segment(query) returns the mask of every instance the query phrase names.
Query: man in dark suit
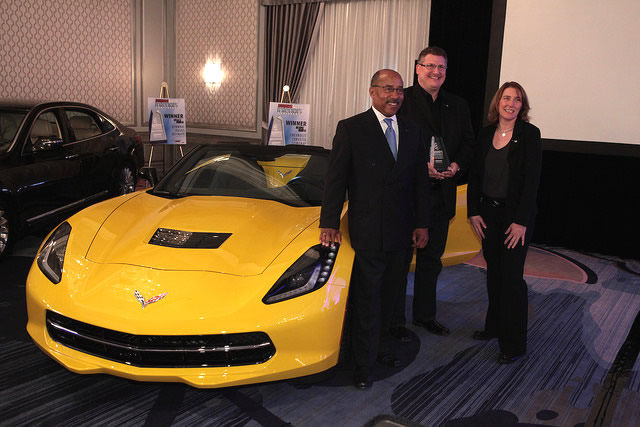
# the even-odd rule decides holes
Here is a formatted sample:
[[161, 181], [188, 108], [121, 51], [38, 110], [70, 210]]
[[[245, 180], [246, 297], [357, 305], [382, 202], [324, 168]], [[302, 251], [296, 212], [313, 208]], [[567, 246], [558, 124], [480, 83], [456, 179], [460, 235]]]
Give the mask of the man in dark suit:
[[416, 125], [395, 116], [403, 101], [403, 80], [397, 72], [385, 69], [376, 72], [372, 78], [369, 92], [373, 107], [365, 112], [339, 122], [333, 142], [323, 199], [320, 222], [320, 242], [326, 246], [341, 243], [340, 218], [347, 191], [349, 199], [348, 223], [349, 237], [355, 252], [355, 256], [350, 285], [351, 334], [352, 354], [355, 366], [354, 385], [362, 390], [371, 386], [371, 371], [376, 360], [386, 365], [400, 366], [401, 362], [387, 348], [391, 316], [398, 290], [406, 280], [406, 254], [409, 246], [423, 247], [428, 239], [427, 227], [429, 223], [427, 162], [426, 151], [420, 129]]
[[[441, 259], [445, 248], [450, 220], [455, 216], [456, 206], [456, 175], [469, 166], [473, 156], [474, 137], [468, 105], [464, 99], [440, 88], [446, 79], [447, 55], [443, 49], [436, 47], [427, 47], [420, 54], [416, 66], [417, 82], [404, 90], [404, 102], [398, 113], [400, 118], [408, 118], [419, 124], [423, 132], [425, 146], [429, 150], [432, 138], [441, 136], [450, 164], [445, 170], [436, 170], [431, 163], [427, 166], [430, 179], [429, 189], [431, 204], [431, 226], [429, 230], [429, 241], [425, 248], [416, 250], [416, 270], [414, 278], [413, 323], [435, 334], [445, 336], [449, 334], [449, 329], [436, 320], [436, 288], [438, 276], [442, 269]], [[408, 337], [404, 326], [405, 321], [404, 297], [395, 309], [392, 333], [398, 338], [405, 341]]]

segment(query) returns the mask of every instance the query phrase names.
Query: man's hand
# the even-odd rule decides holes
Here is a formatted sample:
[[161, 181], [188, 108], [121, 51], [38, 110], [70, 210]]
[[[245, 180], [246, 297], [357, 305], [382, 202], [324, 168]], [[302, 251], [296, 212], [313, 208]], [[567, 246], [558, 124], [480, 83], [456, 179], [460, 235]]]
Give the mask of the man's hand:
[[332, 246], [336, 243], [341, 244], [342, 238], [341, 232], [337, 229], [329, 228], [321, 228], [320, 238], [320, 242], [322, 245], [327, 247]]
[[432, 162], [428, 162], [428, 167], [429, 177], [434, 179], [438, 179], [440, 180], [448, 178], [452, 178], [460, 169], [459, 165], [455, 162], [453, 162], [449, 165], [448, 169], [442, 172], [438, 172], [434, 167]]
[[416, 228], [415, 230], [414, 228], [412, 235], [413, 247], [418, 248], [424, 248], [426, 245], [428, 241], [428, 229], [424, 228]]
[[506, 231], [505, 233], [507, 237], [504, 242], [507, 246], [508, 249], [514, 249], [520, 241], [523, 247], [525, 242], [526, 227], [520, 224], [512, 223]]
[[484, 233], [484, 229], [486, 229], [486, 225], [483, 220], [483, 219], [480, 215], [479, 215], [468, 217], [474, 230], [477, 235], [482, 239], [486, 238], [485, 237]]
[[442, 172], [442, 175], [446, 178], [451, 178], [455, 176], [456, 174], [460, 169], [460, 168], [456, 162], [452, 162], [449, 166], [447, 170]]
[[440, 172], [439, 172], [434, 168], [433, 163], [429, 162], [427, 163], [428, 167], [428, 171], [429, 177], [430, 178], [441, 180], [445, 178], [444, 174]]

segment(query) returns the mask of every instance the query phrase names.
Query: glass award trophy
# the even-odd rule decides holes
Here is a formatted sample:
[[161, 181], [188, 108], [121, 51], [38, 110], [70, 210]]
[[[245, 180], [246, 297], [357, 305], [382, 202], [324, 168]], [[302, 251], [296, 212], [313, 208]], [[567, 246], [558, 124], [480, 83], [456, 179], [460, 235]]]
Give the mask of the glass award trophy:
[[278, 116], [273, 116], [270, 124], [268, 129], [267, 138], [267, 145], [278, 145], [280, 146], [285, 145], [284, 126], [282, 117]]
[[431, 140], [430, 151], [430, 156], [429, 161], [438, 172], [442, 172], [447, 170], [450, 165], [450, 163], [443, 141], [442, 137], [436, 136], [432, 136]]
[[166, 134], [165, 126], [162, 114], [159, 110], [152, 110], [150, 114], [149, 126], [150, 130], [150, 141], [162, 141], [167, 139]]

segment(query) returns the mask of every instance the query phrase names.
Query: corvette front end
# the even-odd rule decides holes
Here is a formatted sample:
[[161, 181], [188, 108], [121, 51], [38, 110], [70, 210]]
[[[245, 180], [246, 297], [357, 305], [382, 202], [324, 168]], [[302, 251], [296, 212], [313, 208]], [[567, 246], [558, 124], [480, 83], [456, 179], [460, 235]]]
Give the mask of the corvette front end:
[[105, 373], [136, 380], [182, 382], [198, 387], [218, 387], [284, 379], [321, 372], [337, 364], [353, 256], [348, 241], [330, 250], [318, 246], [319, 205], [293, 205], [265, 198], [201, 195], [182, 197], [160, 197], [151, 191], [136, 193], [97, 204], [73, 216], [51, 233], [41, 248], [27, 279], [28, 332], [39, 347], [68, 369], [78, 373]]

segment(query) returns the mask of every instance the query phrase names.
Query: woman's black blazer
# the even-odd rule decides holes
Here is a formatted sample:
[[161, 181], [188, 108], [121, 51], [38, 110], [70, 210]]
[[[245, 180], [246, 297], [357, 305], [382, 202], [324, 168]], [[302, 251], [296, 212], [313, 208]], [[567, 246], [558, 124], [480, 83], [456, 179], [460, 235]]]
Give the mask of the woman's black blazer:
[[[510, 143], [508, 158], [509, 167], [508, 190], [506, 201], [506, 207], [509, 223], [516, 223], [527, 227], [531, 226], [535, 218], [537, 193], [540, 179], [542, 154], [540, 130], [535, 126], [518, 118], [515, 125]], [[478, 135], [475, 155], [469, 175], [468, 191], [467, 196], [469, 217], [480, 214], [480, 204], [482, 193], [485, 162], [486, 156], [491, 145], [496, 128], [494, 124], [482, 129]]]

